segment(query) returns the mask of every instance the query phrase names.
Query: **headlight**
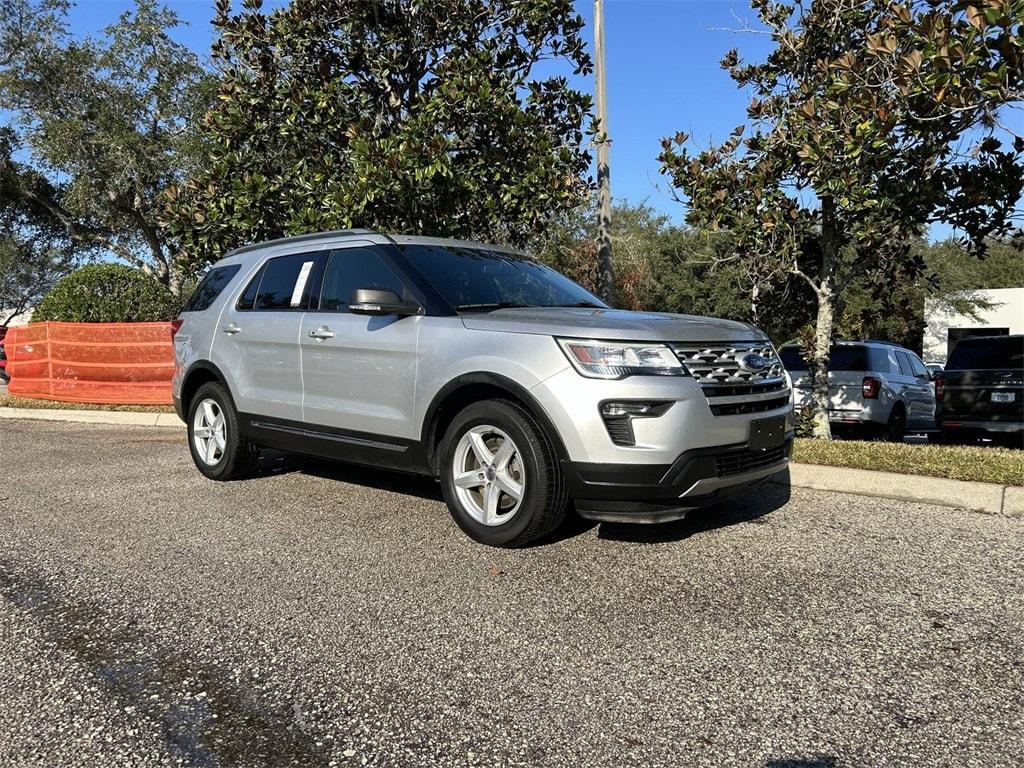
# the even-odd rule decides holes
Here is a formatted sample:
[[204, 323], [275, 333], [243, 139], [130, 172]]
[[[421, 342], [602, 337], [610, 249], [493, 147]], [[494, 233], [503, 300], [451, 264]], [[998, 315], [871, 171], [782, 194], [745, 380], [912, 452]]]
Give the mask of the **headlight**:
[[592, 378], [617, 379], [635, 375], [652, 375], [685, 376], [689, 373], [670, 348], [663, 344], [649, 344], [630, 342], [614, 342], [590, 340], [556, 339], [571, 363], [581, 375]]

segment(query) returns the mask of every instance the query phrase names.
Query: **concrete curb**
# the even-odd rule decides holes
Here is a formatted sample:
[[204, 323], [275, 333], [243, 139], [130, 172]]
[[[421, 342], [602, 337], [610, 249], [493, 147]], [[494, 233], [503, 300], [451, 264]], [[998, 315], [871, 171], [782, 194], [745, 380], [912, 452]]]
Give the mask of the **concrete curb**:
[[49, 409], [32, 409], [1, 407], [0, 418], [25, 419], [103, 424], [179, 428], [183, 429], [186, 425], [173, 413], [132, 412]]
[[1024, 487], [955, 480], [919, 475], [913, 475], [818, 465], [791, 463], [789, 469], [790, 486], [954, 507], [985, 513], [1024, 517]]
[[[1024, 487], [955, 480], [926, 476], [912, 475], [819, 465], [791, 463], [788, 470], [789, 484], [796, 487], [931, 504], [1024, 518]], [[9, 408], [0, 408], [0, 418], [29, 419], [184, 429], [184, 424], [174, 413], [159, 413]]]

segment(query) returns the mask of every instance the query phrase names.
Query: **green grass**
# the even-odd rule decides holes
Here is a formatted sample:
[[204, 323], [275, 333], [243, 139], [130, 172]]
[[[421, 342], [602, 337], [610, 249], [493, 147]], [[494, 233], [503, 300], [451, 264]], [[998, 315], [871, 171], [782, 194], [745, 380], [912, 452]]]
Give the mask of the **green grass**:
[[1010, 485], [1024, 485], [1024, 451], [987, 446], [918, 445], [876, 442], [848, 441], [829, 441], [798, 438], [794, 444], [793, 460], [802, 463], [854, 468]]
[[0, 395], [0, 408], [17, 408], [67, 410], [110, 411], [121, 412], [174, 413], [173, 407], [168, 405], [124, 405], [65, 402], [27, 398], [9, 395]]

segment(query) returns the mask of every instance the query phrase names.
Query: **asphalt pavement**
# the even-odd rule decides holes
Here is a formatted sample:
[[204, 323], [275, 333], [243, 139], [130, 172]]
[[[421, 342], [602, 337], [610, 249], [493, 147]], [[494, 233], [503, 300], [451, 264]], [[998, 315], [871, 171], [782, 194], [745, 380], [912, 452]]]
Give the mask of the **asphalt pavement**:
[[772, 486], [679, 523], [653, 527], [574, 523], [537, 547], [518, 551], [488, 549], [466, 539], [451, 521], [432, 482], [365, 469], [270, 457], [259, 479], [225, 484], [208, 482], [192, 467], [182, 433], [156, 429], [11, 420], [0, 425], [0, 766], [673, 766], [1020, 765], [1024, 742], [1024, 520], [870, 498]]

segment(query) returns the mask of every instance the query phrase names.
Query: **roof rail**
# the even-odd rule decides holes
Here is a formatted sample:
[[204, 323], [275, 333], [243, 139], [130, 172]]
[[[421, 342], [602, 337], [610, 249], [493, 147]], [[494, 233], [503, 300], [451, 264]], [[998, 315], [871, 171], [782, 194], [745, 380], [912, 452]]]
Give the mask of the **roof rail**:
[[325, 239], [333, 237], [355, 235], [369, 235], [380, 234], [374, 230], [362, 228], [355, 228], [297, 235], [246, 245], [233, 249], [227, 253], [224, 257], [237, 255], [268, 247], [284, 244], [295, 243]]
[[899, 344], [898, 343], [885, 340], [873, 339], [864, 339], [862, 343], [871, 343], [882, 344], [891, 346], [895, 347], [904, 348]]

